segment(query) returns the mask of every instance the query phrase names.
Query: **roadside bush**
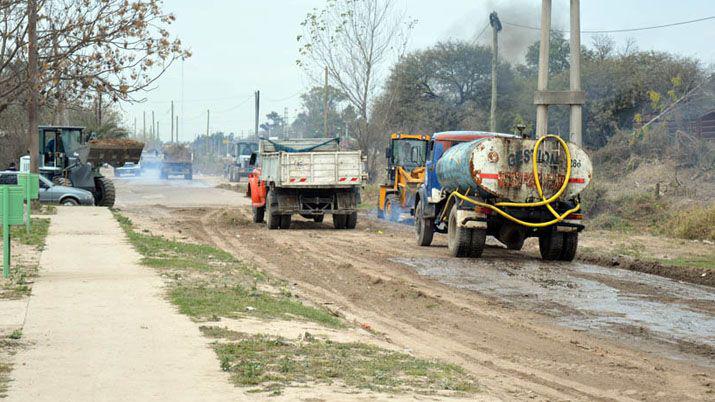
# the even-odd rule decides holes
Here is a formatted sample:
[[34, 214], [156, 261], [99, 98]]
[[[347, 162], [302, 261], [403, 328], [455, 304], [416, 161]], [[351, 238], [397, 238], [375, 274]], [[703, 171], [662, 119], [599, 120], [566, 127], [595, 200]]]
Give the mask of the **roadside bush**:
[[668, 225], [674, 236], [687, 239], [698, 240], [706, 240], [715, 241], [715, 204], [708, 207], [694, 208], [676, 213], [670, 221]]

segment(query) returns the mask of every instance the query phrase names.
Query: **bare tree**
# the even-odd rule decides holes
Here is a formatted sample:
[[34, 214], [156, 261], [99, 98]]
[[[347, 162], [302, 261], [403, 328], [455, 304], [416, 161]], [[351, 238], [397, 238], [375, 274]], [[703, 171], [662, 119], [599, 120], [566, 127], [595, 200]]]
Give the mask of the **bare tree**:
[[325, 8], [308, 13], [302, 24], [303, 33], [297, 37], [300, 56], [299, 63], [317, 83], [319, 72], [327, 67], [331, 84], [340, 90], [357, 111], [360, 122], [355, 136], [359, 147], [368, 157], [368, 170], [373, 178], [376, 171], [375, 163], [384, 135], [370, 129], [369, 118], [371, 105], [380, 79], [384, 76], [386, 65], [404, 52], [409, 34], [415, 22], [406, 18], [404, 10], [398, 10], [393, 0], [328, 0]]

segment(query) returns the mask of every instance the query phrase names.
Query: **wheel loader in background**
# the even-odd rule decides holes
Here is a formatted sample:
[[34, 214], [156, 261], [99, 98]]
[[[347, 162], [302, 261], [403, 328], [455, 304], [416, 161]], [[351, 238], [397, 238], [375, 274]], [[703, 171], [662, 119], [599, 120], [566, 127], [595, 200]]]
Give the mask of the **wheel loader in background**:
[[226, 167], [225, 170], [226, 176], [230, 182], [239, 182], [243, 176], [243, 178], [247, 178], [251, 168], [249, 163], [250, 161], [251, 155], [258, 152], [258, 140], [251, 140], [245, 139], [243, 140], [239, 140], [232, 144], [231, 161]]
[[425, 180], [425, 165], [427, 157], [427, 146], [431, 137], [427, 135], [393, 133], [390, 137], [389, 144], [386, 150], [387, 168], [386, 181], [380, 188], [378, 203], [378, 218], [399, 222], [404, 212], [414, 216], [413, 208], [415, 196], [419, 187]]
[[40, 148], [39, 163], [39, 170], [41, 174], [50, 180], [60, 185], [75, 187], [90, 191], [94, 196], [96, 205], [112, 207], [115, 201], [115, 188], [113, 182], [102, 174], [99, 169], [106, 164], [118, 168], [128, 162], [133, 163], [139, 163], [144, 143], [128, 139], [94, 139], [84, 133], [84, 127], [66, 126], [40, 126], [38, 135]]

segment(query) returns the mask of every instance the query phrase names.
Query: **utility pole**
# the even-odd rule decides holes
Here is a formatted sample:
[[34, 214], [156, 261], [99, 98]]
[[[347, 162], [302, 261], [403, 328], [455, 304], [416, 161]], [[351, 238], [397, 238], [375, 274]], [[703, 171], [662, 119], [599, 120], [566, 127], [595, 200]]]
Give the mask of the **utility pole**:
[[157, 140], [160, 140], [160, 133], [159, 126], [160, 128], [159, 122], [158, 120], [156, 123], [156, 136]]
[[209, 132], [210, 116], [210, 110], [207, 110], [206, 130], [206, 134], [207, 138], [209, 136]]
[[135, 115], [134, 119], [133, 130], [133, 134], [135, 138], [138, 138], [137, 127], [137, 119]]
[[580, 69], [580, 5], [579, 0], [571, 0], [570, 5], [571, 22], [570, 47], [570, 91], [548, 91], [549, 57], [549, 45], [551, 22], [551, 0], [542, 0], [541, 31], [537, 89], [534, 98], [534, 102], [537, 106], [536, 135], [540, 138], [548, 133], [548, 106], [553, 105], [568, 105], [570, 109], [570, 127], [571, 141], [578, 145], [582, 143], [582, 106], [585, 102], [585, 92], [581, 90]]
[[176, 139], [175, 137], [177, 144], [179, 141], [179, 117], [178, 114], [175, 118], [176, 133], [175, 135]]
[[155, 118], [154, 111], [152, 111], [152, 121], [151, 136], [152, 140], [156, 140], [155, 129], [156, 125], [155, 122]]
[[97, 109], [97, 114], [96, 118], [97, 118], [98, 127], [102, 127], [102, 104], [103, 98], [101, 88], [99, 91], [98, 89]]
[[254, 94], [255, 98], [255, 135], [257, 139], [259, 132], [259, 130], [260, 106], [260, 90], [256, 90]]
[[[537, 91], [546, 91], [548, 86], [549, 58], [551, 19], [551, 0], [542, 0], [541, 21], [540, 49], [538, 70], [537, 87]], [[541, 137], [547, 134], [548, 128], [548, 103], [537, 104], [536, 129], [536, 136]]]
[[143, 111], [143, 126], [142, 135], [144, 140], [146, 141], [147, 137], [146, 136], [146, 111]]
[[[580, 42], [580, 0], [571, 0], [570, 5], [570, 90], [573, 92], [581, 92], [580, 54], [581, 49]], [[570, 104], [570, 141], [578, 146], [582, 146], [583, 139], [582, 136], [582, 104]]]
[[328, 138], [329, 135], [328, 130], [328, 102], [329, 104], [328, 95], [328, 87], [329, 89], [328, 82], [329, 77], [328, 74], [328, 67], [326, 66], [324, 70], [324, 112], [324, 117], [323, 115], [324, 123], [324, 138]]
[[28, 99], [28, 142], [30, 154], [30, 169], [32, 173], [38, 173], [39, 169], [39, 140], [37, 120], [37, 93], [38, 89], [37, 80], [37, 7], [36, 0], [28, 0], [27, 4], [28, 24], [28, 80], [29, 84]]
[[492, 43], [492, 68], [491, 73], [492, 77], [491, 84], [491, 95], [490, 118], [490, 132], [496, 132], [496, 117], [497, 95], [497, 76], [498, 54], [498, 32], [502, 30], [502, 25], [495, 11], [490, 14], [490, 24], [492, 27], [493, 34]]
[[288, 139], [289, 137], [288, 124], [288, 108], [286, 107], [284, 108], [283, 123], [283, 135], [285, 139]]
[[171, 104], [171, 141], [173, 144], [174, 140], [174, 103], [172, 99]]

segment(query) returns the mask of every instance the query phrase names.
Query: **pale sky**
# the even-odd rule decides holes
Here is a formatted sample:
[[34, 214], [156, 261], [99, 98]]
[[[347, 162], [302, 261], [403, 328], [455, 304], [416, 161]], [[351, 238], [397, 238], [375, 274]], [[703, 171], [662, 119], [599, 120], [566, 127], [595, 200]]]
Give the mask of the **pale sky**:
[[[164, 0], [164, 9], [175, 14], [177, 19], [170, 29], [194, 54], [183, 65], [177, 62], [158, 81], [154, 90], [145, 94], [146, 102], [139, 104], [121, 104], [127, 127], [131, 130], [136, 119], [138, 132], [142, 130], [142, 114], [146, 111], [148, 128], [153, 110], [163, 139], [168, 141], [170, 129], [170, 101], [174, 101], [176, 114], [180, 116], [179, 140], [186, 141], [206, 132], [206, 110], [211, 109], [210, 131], [240, 132], [252, 133], [254, 120], [253, 91], [261, 90], [261, 118], [273, 110], [283, 114], [286, 109], [290, 121], [300, 109], [300, 94], [311, 85], [304, 72], [294, 63], [299, 53], [296, 38], [305, 14], [313, 8], [322, 6], [326, 0]], [[496, 10], [502, 21], [532, 26], [539, 26], [541, 0], [395, 0], [407, 9], [407, 16], [419, 20], [411, 36], [409, 47], [414, 50], [431, 46], [437, 42], [452, 39], [473, 39], [487, 25], [489, 12]], [[581, 30], [606, 30], [643, 27], [690, 20], [715, 15], [715, 0], [581, 0]], [[629, 37], [635, 39], [639, 49], [667, 51], [700, 59], [705, 66], [715, 64], [715, 19], [692, 24], [647, 31], [611, 34], [620, 48]], [[525, 46], [534, 41], [538, 32], [505, 25], [499, 40], [503, 43], [505, 58], [520, 58]], [[568, 0], [553, 0], [553, 28], [568, 29]], [[490, 33], [486, 30], [479, 41], [486, 44]], [[583, 34], [582, 43], [589, 44], [591, 35]]]

